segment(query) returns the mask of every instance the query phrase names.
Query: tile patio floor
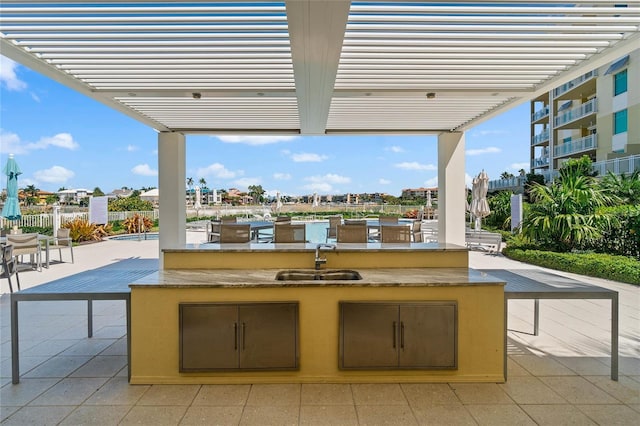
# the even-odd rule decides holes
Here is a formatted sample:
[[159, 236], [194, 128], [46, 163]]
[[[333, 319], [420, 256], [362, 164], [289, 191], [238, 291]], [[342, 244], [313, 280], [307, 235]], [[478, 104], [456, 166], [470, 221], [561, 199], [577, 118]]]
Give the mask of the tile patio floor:
[[[82, 302], [30, 302], [20, 304], [20, 341], [21, 383], [11, 385], [9, 298], [5, 293], [0, 299], [1, 345], [0, 402], [2, 425], [114, 425], [118, 424], [159, 425], [412, 425], [422, 424], [445, 425], [569, 425], [640, 425], [640, 288], [605, 280], [589, 279], [591, 283], [613, 289], [620, 293], [620, 381], [610, 381], [609, 337], [610, 311], [608, 302], [596, 300], [541, 301], [540, 336], [532, 336], [533, 301], [510, 301], [508, 344], [508, 381], [504, 384], [335, 384], [221, 385], [131, 385], [127, 384], [125, 315], [123, 302], [103, 301], [94, 303], [94, 338], [86, 339], [86, 304]], [[108, 242], [75, 248], [76, 264], [54, 263], [49, 270], [21, 273], [23, 288], [129, 257], [157, 258], [157, 242]], [[472, 251], [469, 266], [479, 269], [532, 267], [497, 256]], [[6, 292], [6, 280], [2, 280], [1, 289]], [[571, 274], [564, 274], [578, 279], [587, 280]]]

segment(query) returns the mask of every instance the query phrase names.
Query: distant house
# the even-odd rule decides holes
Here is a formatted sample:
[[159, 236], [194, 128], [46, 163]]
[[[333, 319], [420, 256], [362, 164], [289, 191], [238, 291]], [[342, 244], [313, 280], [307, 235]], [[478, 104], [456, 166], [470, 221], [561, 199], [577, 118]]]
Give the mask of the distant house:
[[93, 194], [87, 189], [78, 188], [80, 189], [70, 189], [62, 190], [57, 192], [61, 203], [66, 204], [78, 204], [83, 199]]
[[159, 202], [159, 191], [156, 187], [156, 189], [152, 189], [148, 191], [144, 192], [139, 195], [142, 200], [151, 202], [154, 206], [157, 206]]
[[412, 199], [419, 198], [426, 199], [429, 192], [433, 199], [437, 198], [438, 191], [438, 187], [434, 187], [428, 188], [421, 187], [419, 188], [415, 188], [403, 189], [401, 197], [403, 198]]
[[133, 190], [129, 189], [116, 189], [111, 192], [112, 193], [106, 194], [108, 198], [112, 199], [123, 198], [129, 197], [133, 192]]

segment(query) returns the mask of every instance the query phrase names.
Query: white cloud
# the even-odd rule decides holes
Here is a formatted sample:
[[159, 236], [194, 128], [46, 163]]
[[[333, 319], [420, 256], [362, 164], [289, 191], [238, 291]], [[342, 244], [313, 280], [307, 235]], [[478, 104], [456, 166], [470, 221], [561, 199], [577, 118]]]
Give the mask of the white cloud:
[[234, 181], [234, 184], [238, 186], [238, 187], [247, 188], [252, 185], [259, 185], [261, 184], [261, 180], [262, 179], [258, 178], [244, 177], [246, 178], [241, 178]]
[[226, 168], [223, 164], [218, 163], [214, 163], [204, 168], [197, 169], [197, 175], [202, 176], [211, 176], [215, 178], [226, 179], [232, 179], [245, 174], [241, 171], [232, 171]]
[[137, 165], [131, 169], [132, 173], [143, 176], [156, 176], [158, 175], [158, 171], [153, 169], [147, 164], [141, 164]]
[[287, 173], [274, 173], [273, 176], [274, 179], [279, 180], [289, 180], [292, 178], [291, 174]]
[[303, 186], [303, 188], [314, 192], [323, 193], [329, 193], [333, 191], [333, 188], [331, 184], [327, 183], [315, 182], [316, 183], [311, 183]]
[[398, 168], [407, 170], [411, 170], [430, 171], [437, 170], [436, 166], [432, 164], [423, 164], [416, 162], [404, 162], [400, 163], [396, 163], [394, 166]]
[[383, 178], [380, 178], [378, 181], [379, 184], [383, 185], [387, 185], [391, 184], [391, 181]]
[[137, 146], [133, 145], [129, 145], [126, 147], [126, 151], [131, 152], [133, 152], [139, 150], [139, 148]]
[[0, 128], [0, 145], [4, 153], [10, 153], [18, 155], [28, 152], [21, 142], [20, 138], [16, 133], [7, 132]]
[[320, 183], [341, 184], [350, 183], [351, 179], [348, 177], [330, 173], [325, 175], [320, 176], [318, 175], [305, 178], [305, 180], [314, 183]]
[[500, 153], [502, 149], [495, 147], [485, 147], [487, 148], [471, 149], [466, 151], [466, 155], [473, 156], [492, 153]]
[[3, 151], [6, 152], [16, 154], [25, 154], [31, 151], [46, 149], [50, 147], [54, 147], [72, 150], [79, 148], [79, 144], [74, 140], [71, 134], [67, 133], [60, 133], [53, 136], [43, 137], [36, 142], [24, 142], [17, 134], [0, 130], [0, 141]]
[[429, 179], [424, 182], [424, 186], [428, 188], [435, 187], [439, 186], [438, 185], [438, 177], [436, 176], [434, 177]]
[[465, 185], [470, 189], [472, 188], [473, 184], [473, 177], [467, 173], [465, 173]]
[[530, 163], [526, 162], [521, 162], [523, 163], [514, 163], [510, 165], [510, 168], [514, 170], [518, 170], [523, 169], [526, 171], [530, 167]]
[[509, 133], [508, 131], [504, 130], [481, 130], [472, 133], [472, 136], [481, 136], [500, 135], [505, 135]]
[[306, 177], [304, 180], [309, 182], [311, 182], [303, 186], [303, 188], [312, 191], [322, 193], [329, 193], [334, 191], [333, 184], [347, 184], [351, 182], [351, 178], [344, 176], [336, 174], [329, 173], [329, 174]]
[[386, 151], [390, 151], [395, 153], [399, 153], [404, 152], [404, 149], [402, 147], [398, 146], [393, 146], [385, 148]]
[[328, 159], [328, 156], [319, 154], [311, 153], [300, 153], [296, 154], [292, 154], [291, 157], [294, 162], [320, 162], [324, 161]]
[[278, 143], [283, 142], [288, 142], [293, 140], [297, 138], [297, 136], [293, 136], [263, 135], [248, 135], [244, 136], [230, 135], [218, 135], [217, 138], [221, 141], [225, 143], [237, 143], [251, 145], [262, 145]]
[[27, 84], [23, 81], [19, 79], [16, 73], [16, 69], [18, 66], [18, 64], [10, 59], [0, 55], [0, 84], [6, 88], [11, 91], [19, 91], [23, 90], [27, 88]]
[[75, 176], [74, 172], [65, 168], [61, 166], [53, 166], [51, 168], [34, 172], [34, 176], [37, 181], [45, 182], [50, 183], [64, 183]]

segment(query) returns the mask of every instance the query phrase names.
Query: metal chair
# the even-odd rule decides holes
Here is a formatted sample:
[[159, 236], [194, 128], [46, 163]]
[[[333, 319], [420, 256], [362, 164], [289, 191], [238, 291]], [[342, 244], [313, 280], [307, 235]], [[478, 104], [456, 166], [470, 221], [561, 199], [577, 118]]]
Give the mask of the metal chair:
[[346, 224], [342, 225], [337, 225], [337, 243], [368, 243], [368, 233], [366, 223], [365, 225], [351, 224]]
[[227, 224], [223, 223], [220, 227], [220, 243], [249, 243], [251, 236], [250, 224]]
[[306, 228], [305, 224], [276, 224], [274, 227], [274, 243], [302, 243], [306, 242]]
[[381, 235], [381, 243], [411, 243], [411, 230], [408, 226], [388, 225], [380, 225]]
[[35, 263], [37, 271], [41, 271], [42, 266], [41, 261], [41, 248], [37, 233], [30, 233], [28, 234], [17, 234], [6, 235], [7, 243], [13, 245], [13, 255], [16, 257], [28, 254], [30, 257], [32, 266], [33, 266], [35, 257]]
[[72, 263], [74, 263], [73, 247], [72, 240], [70, 236], [70, 229], [62, 228], [57, 230], [55, 238], [53, 240], [53, 244], [49, 244], [49, 249], [59, 249], [60, 262], [62, 262], [62, 249], [67, 248], [70, 250]]
[[0, 274], [0, 278], [7, 278], [9, 286], [10, 292], [13, 293], [13, 288], [11, 278], [14, 275], [16, 279], [18, 292], [21, 290], [19, 278], [17, 268], [17, 263], [16, 259], [13, 254], [13, 246], [9, 244], [2, 244], [2, 257], [1, 261], [2, 267], [2, 271]]

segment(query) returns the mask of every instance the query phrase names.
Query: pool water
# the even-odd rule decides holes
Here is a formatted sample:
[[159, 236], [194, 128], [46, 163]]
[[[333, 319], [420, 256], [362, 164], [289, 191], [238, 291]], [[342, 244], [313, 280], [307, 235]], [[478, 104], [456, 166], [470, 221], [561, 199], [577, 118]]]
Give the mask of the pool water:
[[[307, 222], [305, 228], [307, 241], [314, 243], [324, 243], [326, 239], [326, 230], [328, 226], [328, 221], [319, 221], [315, 222]], [[138, 236], [138, 234], [128, 234], [115, 236], [110, 238], [111, 240], [126, 241], [151, 240], [158, 240], [158, 233], [149, 233]], [[265, 234], [269, 233], [265, 230]]]

